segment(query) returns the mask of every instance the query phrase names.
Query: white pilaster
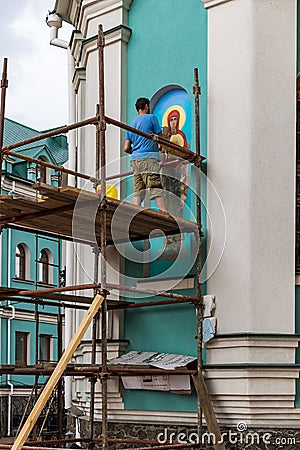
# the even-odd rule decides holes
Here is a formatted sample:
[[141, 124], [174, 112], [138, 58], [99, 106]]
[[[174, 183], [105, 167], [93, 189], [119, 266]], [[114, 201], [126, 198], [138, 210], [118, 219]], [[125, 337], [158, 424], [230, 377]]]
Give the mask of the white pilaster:
[[[219, 193], [225, 212], [227, 233], [224, 253], [217, 268], [208, 281], [207, 292], [216, 296], [218, 328], [218, 334], [207, 346], [207, 382], [221, 423], [234, 423], [240, 419], [254, 425], [281, 425], [298, 420], [299, 412], [294, 409], [295, 385], [299, 370], [293, 366], [297, 342], [293, 337], [295, 322], [295, 273], [294, 269], [295, 199], [295, 166], [296, 0], [203, 0], [208, 12], [208, 102], [208, 177]], [[213, 228], [218, 227], [216, 203], [208, 191], [208, 208]], [[272, 408], [274, 400], [279, 408]]]
[[[241, 332], [280, 333], [294, 333], [294, 233], [295, 219], [294, 215], [295, 141], [295, 84], [296, 0], [203, 0], [208, 9], [209, 35], [208, 99], [209, 103], [208, 176], [220, 195], [225, 211], [227, 226], [225, 251], [217, 269], [208, 281], [208, 292], [217, 296], [218, 332], [223, 333]], [[208, 197], [208, 207], [213, 226], [214, 206], [213, 200]]]

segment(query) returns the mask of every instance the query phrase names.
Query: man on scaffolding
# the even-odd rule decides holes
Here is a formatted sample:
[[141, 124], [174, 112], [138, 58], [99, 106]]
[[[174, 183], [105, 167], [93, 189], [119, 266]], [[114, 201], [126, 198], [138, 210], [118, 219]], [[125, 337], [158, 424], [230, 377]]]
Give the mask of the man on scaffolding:
[[[148, 190], [150, 199], [155, 199], [158, 208], [162, 211], [166, 211], [166, 207], [163, 188], [160, 175], [160, 155], [158, 146], [156, 142], [150, 139], [141, 136], [127, 130], [124, 145], [124, 151], [131, 154], [131, 166], [134, 172], [134, 181], [133, 204], [140, 205], [144, 199], [146, 190]], [[135, 105], [138, 115], [131, 123], [130, 126], [144, 132], [151, 134], [162, 134], [161, 128], [156, 117], [150, 113], [149, 99], [145, 98], [138, 98]]]

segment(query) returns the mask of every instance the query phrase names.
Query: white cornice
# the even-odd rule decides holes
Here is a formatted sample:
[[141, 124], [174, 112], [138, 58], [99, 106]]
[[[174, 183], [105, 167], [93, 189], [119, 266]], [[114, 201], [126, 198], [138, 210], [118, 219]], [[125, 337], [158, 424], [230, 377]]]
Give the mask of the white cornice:
[[[128, 27], [121, 25], [105, 32], [105, 45], [106, 47], [115, 43], [121, 41], [127, 44], [129, 40], [131, 35], [131, 31]], [[82, 41], [82, 55], [80, 59], [81, 65], [86, 68], [87, 62], [88, 57], [91, 52], [97, 51], [97, 36], [92, 37], [92, 38]]]
[[219, 5], [234, 0], [202, 0], [206, 9], [208, 9]]
[[75, 31], [72, 36], [70, 47], [71, 53], [73, 56], [76, 64], [78, 63], [80, 56], [82, 41], [83, 40], [81, 32]]
[[120, 10], [118, 22], [114, 24], [110, 22], [109, 26], [122, 24], [127, 25], [127, 20], [124, 16], [124, 11], [128, 12], [128, 11], [133, 0], [103, 0], [100, 2], [97, 0], [84, 0], [81, 8], [79, 20], [77, 28], [82, 32], [83, 36], [88, 37], [87, 32], [89, 26], [89, 22], [94, 19], [99, 18], [99, 23], [102, 23], [105, 31], [105, 21], [104, 17], [111, 17], [113, 12]]
[[77, 68], [75, 71], [74, 77], [73, 80], [73, 84], [75, 92], [78, 92], [79, 88], [81, 82], [85, 82], [86, 80], [86, 69], [84, 68]]
[[[20, 320], [34, 322], [36, 321], [34, 312], [30, 311], [20, 310], [16, 309], [15, 314], [15, 320]], [[45, 314], [41, 312], [40, 313], [40, 322], [43, 323], [53, 324], [56, 325], [57, 323], [57, 316], [55, 315]], [[0, 317], [6, 319], [7, 319], [11, 318], [11, 311], [8, 310], [4, 308], [0, 308]]]

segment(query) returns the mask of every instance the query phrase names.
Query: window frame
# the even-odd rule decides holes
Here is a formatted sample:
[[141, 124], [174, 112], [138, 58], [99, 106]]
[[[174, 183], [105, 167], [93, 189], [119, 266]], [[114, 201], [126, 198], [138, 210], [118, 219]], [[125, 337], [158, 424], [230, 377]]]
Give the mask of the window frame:
[[[28, 364], [29, 354], [29, 338], [30, 334], [27, 332], [20, 331], [16, 331], [15, 334], [15, 364], [18, 365], [26, 365]], [[20, 351], [20, 347], [17, 342], [22, 342], [18, 339], [22, 337], [23, 337], [24, 348], [22, 350], [23, 355], [23, 359], [18, 359], [18, 354]]]
[[[43, 333], [39, 335], [39, 361], [42, 362], [50, 362], [52, 357], [52, 340], [53, 336], [49, 334], [45, 333]], [[44, 341], [46, 344], [46, 351], [47, 355], [46, 357], [47, 359], [42, 358], [42, 354], [44, 351], [42, 344]]]
[[19, 279], [20, 280], [26, 280], [26, 250], [23, 244], [19, 243], [16, 247], [16, 251], [15, 255], [16, 259], [16, 263], [15, 272], [16, 270], [15, 278]]

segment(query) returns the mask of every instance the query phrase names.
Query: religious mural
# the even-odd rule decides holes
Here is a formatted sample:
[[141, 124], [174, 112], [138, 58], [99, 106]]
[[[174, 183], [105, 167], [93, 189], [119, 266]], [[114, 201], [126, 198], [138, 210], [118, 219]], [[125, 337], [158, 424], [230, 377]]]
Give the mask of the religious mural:
[[[191, 106], [189, 97], [186, 91], [177, 87], [168, 91], [161, 96], [154, 106], [153, 112], [161, 123], [164, 137], [170, 141], [184, 148], [189, 148], [189, 144], [191, 129]], [[165, 193], [166, 204], [168, 212], [173, 216], [182, 218], [184, 205], [186, 200], [190, 182], [189, 171], [189, 165], [176, 157], [169, 155], [167, 147], [161, 147], [163, 153], [161, 175]], [[182, 242], [183, 236], [179, 234], [167, 237], [166, 248], [160, 258], [172, 260], [177, 257], [184, 257], [188, 255]]]

